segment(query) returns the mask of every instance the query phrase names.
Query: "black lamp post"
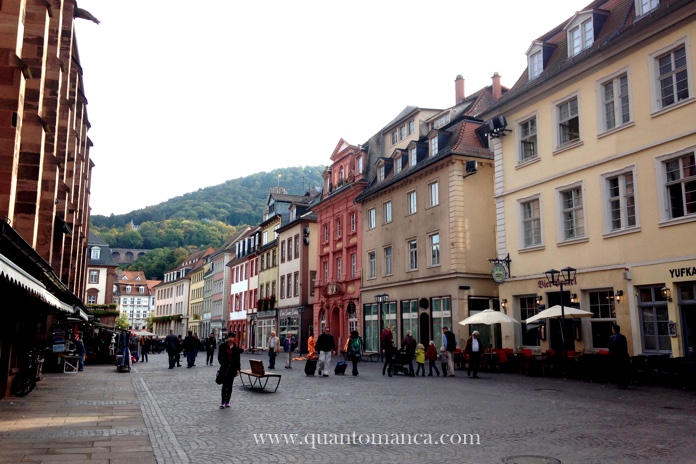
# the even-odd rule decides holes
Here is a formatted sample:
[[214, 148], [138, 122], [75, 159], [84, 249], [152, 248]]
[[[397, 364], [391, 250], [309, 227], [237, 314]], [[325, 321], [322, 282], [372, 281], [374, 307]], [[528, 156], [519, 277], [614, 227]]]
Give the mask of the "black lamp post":
[[385, 293], [381, 294], [379, 294], [375, 295], [375, 300], [379, 305], [379, 310], [380, 316], [379, 314], [380, 322], [380, 330], [384, 330], [384, 320], [383, 307], [383, 303], [389, 301], [389, 295]]
[[302, 330], [303, 324], [302, 319], [306, 309], [304, 306], [297, 307], [297, 311], [299, 315], [298, 330], [298, 344], [300, 352], [299, 355], [302, 356], [302, 346], [301, 342], [302, 334]]
[[560, 288], [560, 295], [561, 317], [560, 323], [561, 331], [561, 337], [563, 348], [563, 353], [564, 371], [567, 361], [567, 348], [565, 340], [564, 322], [565, 316], [564, 306], [563, 289], [564, 284], [570, 284], [574, 281], [577, 270], [571, 267], [566, 267], [560, 271], [553, 269], [551, 269], [545, 272], [546, 277], [549, 283]]
[[249, 338], [250, 340], [250, 346], [246, 348], [249, 350], [250, 349], [252, 353], [255, 351], [256, 347], [255, 320], [256, 322], [257, 317], [257, 313], [252, 313], [249, 318], [250, 319], [251, 327], [251, 333]]

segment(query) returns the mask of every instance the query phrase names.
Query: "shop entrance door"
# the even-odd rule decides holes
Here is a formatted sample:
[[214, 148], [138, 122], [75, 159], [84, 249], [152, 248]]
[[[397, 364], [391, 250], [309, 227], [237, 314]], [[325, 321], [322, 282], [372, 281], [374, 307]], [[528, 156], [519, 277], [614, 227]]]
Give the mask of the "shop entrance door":
[[419, 319], [419, 340], [425, 347], [427, 349], [430, 340], [433, 340], [432, 334], [431, 332], [430, 315], [428, 311], [427, 311], [420, 314]]
[[687, 358], [688, 362], [696, 362], [696, 305], [682, 305], [681, 308], [683, 332], [684, 348], [685, 357]]
[[[561, 334], [561, 325], [560, 318], [548, 319], [548, 324], [550, 347], [558, 353], [563, 352], [563, 346]], [[574, 324], [572, 318], [567, 318], [563, 321], [566, 351], [575, 351], [574, 334]], [[561, 304], [560, 292], [552, 292], [547, 294], [548, 307]], [[576, 307], [576, 305], [570, 305], [570, 292], [563, 291], [563, 297], [564, 307]]]

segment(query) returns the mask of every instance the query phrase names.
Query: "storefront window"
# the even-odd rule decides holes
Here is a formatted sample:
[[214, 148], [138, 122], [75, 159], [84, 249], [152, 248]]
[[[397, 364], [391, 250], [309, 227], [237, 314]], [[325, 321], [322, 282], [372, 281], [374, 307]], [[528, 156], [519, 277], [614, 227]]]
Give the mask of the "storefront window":
[[520, 313], [522, 333], [522, 344], [525, 346], [536, 347], [540, 346], [539, 339], [539, 329], [537, 324], [531, 324], [528, 326], [524, 321], [529, 318], [532, 317], [538, 313], [538, 306], [536, 302], [536, 295], [519, 297], [520, 309]]
[[379, 323], [378, 304], [366, 304], [363, 306], [364, 314], [364, 331], [363, 338], [365, 345], [365, 351], [378, 352], [379, 350], [379, 338], [380, 330]]
[[276, 322], [275, 319], [263, 319], [257, 321], [257, 327], [256, 348], [266, 348], [267, 346], [271, 331], [275, 331]]
[[406, 300], [401, 302], [402, 322], [402, 333], [405, 335], [410, 330], [414, 338], [425, 345], [429, 344], [429, 340], [425, 342], [419, 340], [418, 321], [418, 304], [417, 300]]
[[280, 339], [280, 343], [285, 343], [284, 342], [288, 329], [297, 339], [299, 318], [297, 317], [292, 316], [280, 318], [279, 325], [279, 333], [277, 334]]
[[[442, 328], [446, 326], [451, 329], [454, 329], [452, 325], [451, 305], [451, 301], [450, 297], [436, 297], [431, 300], [433, 326], [433, 338], [437, 347], [443, 346], [442, 332]], [[455, 329], [453, 333], [457, 333]]]
[[398, 341], [400, 341], [402, 335], [398, 333], [397, 316], [397, 302], [388, 302], [386, 303], [382, 303], [383, 311], [384, 322], [383, 326], [391, 326], [395, 344], [398, 344]]
[[651, 287], [643, 287], [638, 289], [639, 297], [639, 301], [638, 306], [640, 311], [643, 345], [644, 352], [671, 352], [671, 344], [668, 332], [668, 315], [667, 304], [661, 292], [662, 285]]
[[590, 310], [593, 314], [591, 319], [592, 335], [592, 344], [593, 348], [606, 348], [608, 343], [609, 338], [612, 334], [612, 326], [615, 322], [615, 311], [613, 290], [606, 290], [602, 291], [589, 292]]

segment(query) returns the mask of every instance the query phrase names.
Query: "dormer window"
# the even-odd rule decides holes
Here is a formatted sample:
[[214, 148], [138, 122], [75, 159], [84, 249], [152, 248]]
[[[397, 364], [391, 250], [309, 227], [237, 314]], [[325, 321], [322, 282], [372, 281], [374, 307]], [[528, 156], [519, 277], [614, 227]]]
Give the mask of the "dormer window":
[[402, 168], [402, 158], [400, 154], [395, 160], [395, 173], [397, 173], [401, 172]]
[[127, 286], [126, 287], [126, 293], [131, 293], [131, 289], [132, 289], [130, 285], [129, 285]]
[[449, 113], [446, 114], [440, 117], [433, 123], [433, 127], [434, 129], [438, 129], [450, 123], [451, 119], [451, 117]]
[[411, 167], [415, 166], [417, 163], [417, 149], [418, 148], [414, 147], [410, 149], [409, 159], [410, 157], [409, 163]]
[[594, 42], [594, 36], [593, 17], [591, 12], [586, 14], [578, 15], [569, 25], [567, 29], [568, 56], [573, 56], [590, 47], [591, 47]]
[[385, 167], [384, 165], [379, 167], [379, 180], [382, 181], [385, 179]]
[[646, 14], [655, 9], [660, 4], [659, 0], [636, 0], [636, 16], [641, 16]]
[[93, 247], [91, 250], [91, 259], [96, 260], [100, 259], [100, 248], [98, 247]]
[[538, 51], [534, 52], [529, 56], [528, 61], [528, 79], [531, 80], [536, 78], [540, 75], [543, 70], [542, 50], [540, 48]]
[[438, 137], [436, 136], [430, 139], [430, 156], [433, 157], [437, 155], [438, 151]]
[[344, 167], [342, 166], [340, 167], [339, 176], [339, 180], [342, 181], [344, 180]]
[[357, 157], [357, 172], [358, 174], [362, 174], [363, 172], [363, 158], [364, 157], [361, 156]]

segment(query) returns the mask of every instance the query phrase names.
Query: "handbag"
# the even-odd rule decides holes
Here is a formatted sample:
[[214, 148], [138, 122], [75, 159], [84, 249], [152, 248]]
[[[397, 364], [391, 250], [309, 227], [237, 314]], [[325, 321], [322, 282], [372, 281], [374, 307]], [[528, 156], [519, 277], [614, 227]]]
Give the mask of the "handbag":
[[222, 367], [220, 367], [217, 372], [215, 380], [216, 384], [221, 385], [223, 382], [227, 374], [227, 369]]

